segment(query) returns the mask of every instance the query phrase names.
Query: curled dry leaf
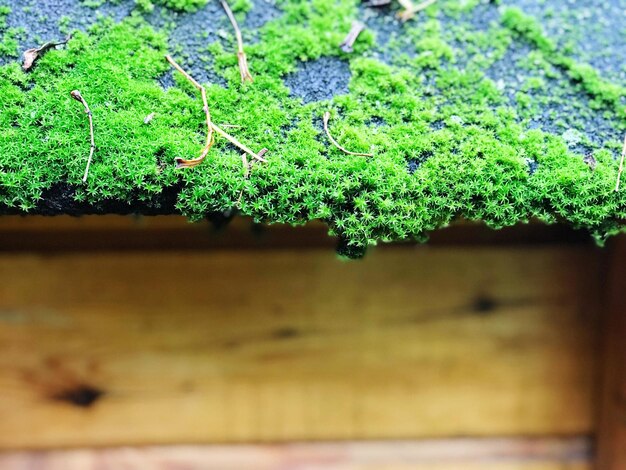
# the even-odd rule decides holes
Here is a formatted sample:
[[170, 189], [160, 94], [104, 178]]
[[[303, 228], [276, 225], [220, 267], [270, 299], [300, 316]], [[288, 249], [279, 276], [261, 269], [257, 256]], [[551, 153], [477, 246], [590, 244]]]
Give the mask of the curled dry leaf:
[[32, 69], [36, 61], [48, 51], [60, 45], [67, 44], [71, 38], [71, 34], [62, 41], [58, 42], [49, 42], [37, 48], [32, 48], [25, 51], [23, 55], [23, 62], [22, 67], [24, 71], [28, 71]]

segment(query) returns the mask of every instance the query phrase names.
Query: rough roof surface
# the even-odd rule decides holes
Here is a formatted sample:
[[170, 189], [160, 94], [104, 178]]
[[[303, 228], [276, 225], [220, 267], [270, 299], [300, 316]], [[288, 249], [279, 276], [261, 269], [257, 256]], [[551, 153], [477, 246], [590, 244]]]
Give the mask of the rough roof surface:
[[[243, 213], [263, 222], [301, 223], [321, 218], [342, 241], [342, 252], [357, 257], [367, 246], [382, 241], [425, 239], [428, 233], [460, 217], [482, 221], [496, 229], [534, 218], [550, 223], [558, 221], [587, 229], [599, 241], [620, 230], [626, 214], [626, 189], [615, 191], [620, 156], [626, 128], [626, 0], [521, 0], [515, 1], [439, 0], [407, 22], [398, 20], [399, 2], [376, 8], [354, 0], [231, 0], [240, 26], [254, 83], [241, 83], [233, 29], [219, 0], [0, 0], [0, 211], [7, 213], [182, 213], [195, 220], [216, 213]], [[207, 131], [200, 93], [163, 59], [168, 52], [204, 87], [213, 121], [255, 152], [267, 148], [266, 161], [244, 166], [241, 150], [219, 135], [203, 163], [193, 168], [176, 169], [175, 158], [193, 158], [202, 152]], [[29, 72], [21, 70], [23, 50], [71, 34], [70, 41], [43, 54]], [[90, 148], [88, 119], [81, 105], [69, 95], [78, 88], [92, 111], [96, 149], [87, 181], [82, 180]], [[339, 47], [356, 19], [367, 25], [349, 54]], [[373, 156], [348, 155], [334, 146], [324, 133], [322, 115], [330, 111], [329, 131], [345, 149]]]

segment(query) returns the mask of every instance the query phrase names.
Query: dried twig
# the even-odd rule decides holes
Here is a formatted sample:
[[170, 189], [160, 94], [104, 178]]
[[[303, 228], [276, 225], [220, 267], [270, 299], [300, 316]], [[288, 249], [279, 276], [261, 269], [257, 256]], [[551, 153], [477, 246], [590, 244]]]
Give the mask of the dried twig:
[[95, 150], [94, 131], [92, 113], [87, 103], [78, 90], [71, 91], [71, 97], [80, 102], [84, 106], [85, 112], [88, 115], [90, 131], [90, 152], [85, 171], [83, 178], [83, 182], [86, 182], [88, 175], [90, 166], [93, 156]]
[[224, 131], [212, 122], [210, 115], [206, 94], [206, 90], [174, 61], [171, 56], [167, 55], [166, 58], [171, 65], [177, 70], [201, 92], [207, 125], [207, 135], [206, 144], [202, 151], [201, 155], [197, 158], [188, 160], [180, 158], [176, 159], [178, 169], [197, 166], [206, 156], [212, 145], [214, 140], [213, 135], [213, 131], [225, 138], [234, 145], [250, 155], [254, 158], [260, 161], [266, 162], [267, 161], [251, 150], [246, 146]]
[[143, 123], [147, 125], [148, 124], [154, 119], [155, 115], [155, 113], [153, 112], [149, 114], [144, 118]]
[[241, 156], [243, 165], [244, 167], [244, 179], [248, 180], [251, 170], [252, 164], [248, 162], [245, 152]]
[[250, 175], [253, 166], [255, 162], [255, 160], [260, 161], [264, 161], [262, 157], [268, 150], [267, 148], [263, 148], [255, 155], [256, 159], [248, 163], [248, 161], [246, 157], [246, 153], [242, 154], [242, 161], [244, 164], [245, 171], [244, 174], [245, 179], [248, 179]]
[[[241, 155], [242, 161], [244, 168], [244, 178], [245, 180], [249, 179], [250, 174], [255, 160], [248, 162], [247, 158], [245, 153]], [[256, 156], [258, 161], [263, 161], [262, 156], [269, 150], [266, 148], [262, 148]], [[238, 208], [240, 205], [244, 190], [242, 189], [238, 197], [237, 203], [236, 204]]]
[[624, 162], [626, 155], [626, 135], [625, 135], [623, 147], [621, 155], [620, 163], [618, 173], [615, 190], [616, 192], [619, 191], [620, 182], [622, 173], [623, 172]]
[[349, 32], [344, 40], [340, 45], [341, 50], [347, 53], [351, 53], [353, 51], [353, 47], [356, 40], [362, 31], [365, 29], [366, 25], [359, 21], [353, 21], [351, 28]]
[[349, 155], [360, 156], [373, 156], [373, 154], [367, 153], [361, 153], [353, 152], [349, 151], [340, 145], [332, 136], [328, 128], [328, 124], [330, 117], [330, 112], [326, 112], [323, 116], [323, 123], [325, 132], [328, 138], [334, 146], [343, 152]]
[[231, 142], [231, 143], [250, 155], [255, 159], [262, 162], [267, 162], [267, 160], [263, 158], [259, 154], [254, 152], [246, 146], [227, 133], [221, 129], [216, 125], [213, 122], [212, 124], [211, 124], [213, 128], [217, 133]]
[[399, 0], [399, 4], [405, 9], [398, 13], [398, 17], [404, 22], [414, 17], [416, 13], [425, 9], [436, 2], [436, 0], [425, 0], [418, 4], [414, 4], [411, 0]]
[[363, 5], [367, 7], [371, 7], [375, 8], [387, 6], [391, 4], [391, 0], [370, 0], [368, 1], [363, 3]]
[[203, 108], [206, 117], [207, 131], [206, 143], [199, 156], [193, 159], [176, 158], [176, 162], [177, 168], [188, 168], [197, 166], [205, 159], [213, 143], [213, 130], [209, 108], [205, 88], [202, 86], [177, 64], [170, 55], [166, 55], [166, 60], [177, 70], [196, 88], [200, 91], [203, 103]]
[[48, 51], [60, 45], [64, 45], [68, 43], [72, 36], [68, 35], [63, 41], [55, 42], [48, 42], [37, 48], [32, 48], [25, 51], [23, 55], [23, 63], [22, 67], [24, 71], [29, 71], [34, 65], [36, 61]]
[[221, 0], [221, 3], [233, 27], [235, 32], [238, 48], [237, 56], [238, 58], [238, 63], [242, 82], [248, 81], [253, 83], [253, 79], [249, 71], [246, 54], [244, 53], [242, 34], [233, 13], [226, 0]]

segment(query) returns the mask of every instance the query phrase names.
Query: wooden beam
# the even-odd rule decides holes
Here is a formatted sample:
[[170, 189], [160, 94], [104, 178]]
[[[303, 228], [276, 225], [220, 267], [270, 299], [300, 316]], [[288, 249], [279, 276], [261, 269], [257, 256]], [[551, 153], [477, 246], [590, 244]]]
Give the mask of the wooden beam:
[[304, 227], [294, 227], [282, 224], [267, 226], [253, 223], [249, 218], [238, 217], [231, 221], [223, 221], [224, 226], [218, 226], [205, 220], [192, 224], [183, 216], [132, 216], [104, 215], [77, 217], [63, 216], [51, 217], [37, 216], [27, 217], [11, 216], [0, 217], [0, 252], [23, 252], [27, 251], [52, 252], [88, 252], [118, 250], [168, 250], [235, 249], [285, 248], [304, 247], [325, 247], [332, 250], [337, 241], [327, 235], [328, 229], [323, 223], [311, 223]]
[[607, 305], [607, 312], [603, 340], [605, 352], [604, 357], [604, 383], [602, 397], [602, 414], [599, 432], [598, 453], [598, 470], [626, 470], [626, 464], [626, 240], [623, 236], [613, 242], [609, 269]]
[[[253, 223], [250, 218], [238, 217], [218, 228], [207, 221], [192, 223], [182, 216], [130, 216], [105, 215], [80, 217], [60, 216], [53, 217], [39, 216], [0, 216], [0, 252], [86, 252], [118, 250], [160, 250], [253, 249], [334, 248], [338, 241], [328, 235], [328, 227], [320, 222], [312, 222], [300, 227], [278, 224], [267, 226]], [[449, 227], [432, 232], [428, 245], [482, 245], [486, 246], [546, 244], [582, 244], [590, 242], [589, 236], [581, 231], [575, 231], [561, 225], [546, 225], [539, 223], [521, 224], [499, 230], [493, 230], [478, 222], [459, 221]]]
[[185, 443], [446, 437], [452, 436], [589, 435], [594, 427], [599, 266], [596, 251], [585, 246], [536, 248], [399, 248], [373, 251], [361, 262], [342, 262], [329, 250], [296, 250], [42, 254], [2, 254], [0, 258], [0, 449]]
[[149, 469], [170, 470], [276, 470], [301, 468], [311, 470], [450, 470], [591, 470], [591, 455], [589, 438], [544, 438], [538, 439], [516, 438], [512, 439], [455, 439], [420, 441], [360, 442], [266, 445], [208, 446], [182, 446], [36, 452], [17, 452], [0, 454], [0, 468], [7, 470], [141, 470]]

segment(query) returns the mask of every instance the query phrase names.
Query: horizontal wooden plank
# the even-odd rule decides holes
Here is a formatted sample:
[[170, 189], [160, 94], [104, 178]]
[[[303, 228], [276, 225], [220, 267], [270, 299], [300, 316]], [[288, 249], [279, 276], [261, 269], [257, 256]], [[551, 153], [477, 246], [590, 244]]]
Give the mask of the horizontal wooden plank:
[[82, 217], [60, 216], [53, 217], [39, 216], [0, 216], [0, 251], [10, 252], [23, 251], [50, 251], [61, 252], [107, 250], [187, 250], [237, 248], [258, 248], [334, 247], [337, 241], [328, 235], [328, 227], [320, 222], [313, 222], [301, 227], [278, 224], [269, 226], [254, 223], [250, 218], [236, 217], [230, 221], [223, 220], [217, 225], [206, 220], [191, 224], [186, 217], [178, 216], [147, 216], [96, 215]]
[[[333, 248], [338, 242], [335, 238], [328, 236], [328, 227], [317, 220], [300, 227], [278, 224], [268, 226], [254, 223], [250, 218], [236, 217], [219, 227], [207, 221], [191, 223], [183, 216], [134, 216], [105, 215], [80, 217], [60, 216], [53, 217], [39, 216], [0, 216], [0, 252], [32, 251], [61, 252], [128, 250], [179, 250], [287, 248]], [[581, 231], [575, 231], [562, 225], [546, 225], [539, 223], [521, 224], [499, 230], [493, 230], [478, 222], [457, 221], [452, 226], [433, 232], [429, 240], [429, 245], [475, 245], [552, 244], [581, 244], [590, 242], [589, 235]]]
[[0, 454], [0, 468], [7, 470], [143, 470], [149, 469], [170, 470], [273, 470], [294, 469], [319, 470], [445, 470], [591, 470], [590, 441], [583, 438], [558, 439], [545, 438], [541, 439], [465, 439], [422, 441], [384, 442], [356, 442], [309, 444], [218, 446], [183, 446], [37, 452], [20, 452]]
[[467, 249], [422, 247], [375, 250], [362, 262], [341, 262], [330, 251], [242, 251], [48, 255], [6, 254], [0, 258], [0, 448], [90, 446], [173, 443], [402, 438], [511, 435], [582, 435], [594, 430], [593, 398], [596, 380], [598, 261], [597, 252], [584, 246], [563, 247]]

